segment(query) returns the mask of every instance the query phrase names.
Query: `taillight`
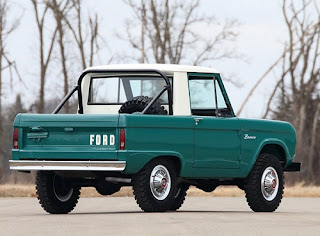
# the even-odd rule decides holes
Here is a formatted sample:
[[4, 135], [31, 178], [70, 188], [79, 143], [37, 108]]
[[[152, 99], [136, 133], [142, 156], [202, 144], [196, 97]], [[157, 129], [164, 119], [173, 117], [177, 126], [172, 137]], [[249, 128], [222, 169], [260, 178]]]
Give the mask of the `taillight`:
[[120, 150], [124, 150], [125, 148], [125, 131], [126, 130], [122, 129], [120, 131]]
[[18, 128], [16, 128], [14, 129], [13, 140], [13, 145], [14, 149], [18, 149], [19, 148], [18, 145], [19, 132]]

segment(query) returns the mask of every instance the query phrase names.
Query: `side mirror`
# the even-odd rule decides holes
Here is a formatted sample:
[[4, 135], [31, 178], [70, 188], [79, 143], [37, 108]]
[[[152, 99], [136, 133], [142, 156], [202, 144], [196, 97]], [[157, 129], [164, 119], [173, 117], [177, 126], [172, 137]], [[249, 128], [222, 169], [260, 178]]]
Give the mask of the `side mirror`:
[[219, 116], [217, 117], [230, 117], [231, 115], [231, 110], [228, 108], [222, 108], [224, 109], [219, 109], [219, 111], [217, 115]]

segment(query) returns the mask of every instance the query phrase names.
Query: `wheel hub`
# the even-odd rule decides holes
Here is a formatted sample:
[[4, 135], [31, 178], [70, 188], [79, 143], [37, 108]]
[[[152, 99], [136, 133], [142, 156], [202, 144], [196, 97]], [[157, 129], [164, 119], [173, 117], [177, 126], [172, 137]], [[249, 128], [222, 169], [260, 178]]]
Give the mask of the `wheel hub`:
[[150, 176], [150, 188], [153, 195], [157, 200], [164, 200], [168, 195], [170, 191], [171, 187], [171, 180], [169, 172], [165, 166], [161, 165], [158, 165], [154, 167]]
[[167, 184], [167, 182], [166, 178], [164, 178], [161, 180], [161, 184], [163, 188], [165, 188]]
[[71, 197], [73, 193], [73, 188], [71, 187], [70, 186], [67, 181], [57, 175], [55, 175], [53, 179], [53, 187], [54, 193], [56, 197], [59, 201], [64, 202], [68, 201]]
[[264, 171], [262, 175], [261, 182], [261, 191], [262, 193], [264, 198], [268, 201], [272, 201], [276, 196], [278, 192], [279, 184], [278, 186], [279, 180], [276, 170], [272, 167], [267, 167]]

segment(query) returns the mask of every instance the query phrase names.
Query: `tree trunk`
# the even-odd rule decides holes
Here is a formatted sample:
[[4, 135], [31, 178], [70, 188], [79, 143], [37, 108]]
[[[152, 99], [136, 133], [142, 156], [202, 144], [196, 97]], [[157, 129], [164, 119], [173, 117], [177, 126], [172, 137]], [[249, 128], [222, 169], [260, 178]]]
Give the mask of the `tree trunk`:
[[3, 125], [2, 108], [2, 74], [2, 70], [3, 70], [2, 66], [3, 50], [2, 33], [2, 19], [0, 19], [0, 54], [0, 158], [3, 159], [2, 157], [3, 149], [2, 144], [4, 143], [2, 142], [3, 136]]
[[39, 100], [38, 109], [38, 113], [44, 113], [44, 95], [45, 77], [45, 73], [44, 58], [44, 54], [43, 50], [44, 46], [43, 37], [43, 32], [41, 29], [40, 34], [40, 49], [39, 47], [40, 53], [40, 83]]
[[41, 28], [40, 25], [38, 29], [39, 31], [39, 40], [40, 46], [39, 44], [40, 62], [40, 81], [39, 100], [38, 109], [38, 113], [44, 113], [44, 94], [45, 76], [44, 55], [44, 51], [43, 32], [43, 25]]
[[56, 37], [57, 31], [57, 25], [55, 28], [54, 32], [51, 37], [48, 38], [49, 44], [48, 52], [46, 58], [45, 55], [44, 30], [46, 25], [45, 24], [46, 15], [48, 11], [49, 5], [46, 3], [43, 9], [42, 15], [40, 17], [38, 8], [39, 2], [35, 0], [31, 0], [34, 10], [37, 27], [39, 35], [39, 39], [40, 73], [40, 84], [39, 93], [38, 112], [40, 113], [44, 113], [45, 111], [44, 90], [45, 86], [46, 72], [48, 68], [48, 66], [50, 62], [54, 44]]
[[309, 175], [310, 181], [314, 183], [316, 180], [316, 175], [315, 171], [317, 171], [320, 167], [319, 163], [317, 162], [316, 161], [315, 154], [317, 135], [317, 131], [318, 123], [320, 112], [320, 102], [319, 100], [315, 114], [313, 118], [313, 122], [311, 136], [311, 141], [308, 159], [309, 159]]
[[[65, 97], [68, 93], [68, 75], [66, 65], [66, 58], [64, 44], [64, 29], [62, 25], [63, 15], [64, 14], [57, 4], [56, 0], [54, 0], [53, 3], [54, 3], [54, 7], [53, 11], [55, 12], [55, 16], [58, 30], [59, 36], [59, 37], [58, 41], [60, 50], [61, 60], [62, 71], [64, 79], [64, 95]], [[70, 106], [69, 102], [66, 102], [64, 106], [65, 112], [66, 113], [70, 113]]]
[[[64, 95], [65, 97], [68, 93], [68, 76], [66, 66], [66, 61], [64, 45], [63, 41], [63, 37], [64, 33], [61, 25], [61, 21], [60, 21], [58, 26], [59, 34], [59, 43], [60, 47], [61, 59], [62, 68], [64, 79]], [[66, 113], [70, 113], [70, 107], [69, 102], [66, 102], [64, 106], [65, 110]]]
[[145, 35], [146, 19], [146, 8], [144, 0], [141, 1], [142, 9], [141, 15], [142, 20], [141, 29], [141, 63], [145, 63]]

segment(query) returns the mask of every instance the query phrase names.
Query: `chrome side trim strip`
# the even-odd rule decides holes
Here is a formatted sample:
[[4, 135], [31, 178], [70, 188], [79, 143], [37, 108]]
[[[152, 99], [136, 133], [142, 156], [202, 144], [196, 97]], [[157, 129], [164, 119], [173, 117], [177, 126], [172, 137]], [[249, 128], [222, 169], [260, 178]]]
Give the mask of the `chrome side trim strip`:
[[72, 170], [93, 171], [123, 171], [126, 166], [126, 161], [44, 161], [22, 160], [10, 160], [9, 162], [11, 170], [21, 170], [25, 171], [38, 170]]

